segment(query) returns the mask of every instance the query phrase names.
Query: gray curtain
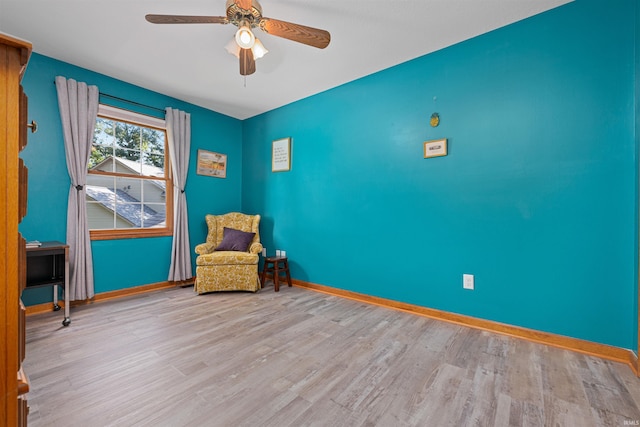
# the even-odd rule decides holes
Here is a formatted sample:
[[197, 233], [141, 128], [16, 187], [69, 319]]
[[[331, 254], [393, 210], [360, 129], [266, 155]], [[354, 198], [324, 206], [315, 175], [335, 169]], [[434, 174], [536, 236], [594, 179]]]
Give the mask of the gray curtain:
[[182, 281], [192, 278], [191, 253], [189, 240], [187, 206], [185, 190], [190, 153], [190, 139], [191, 135], [190, 124], [190, 114], [166, 107], [166, 125], [170, 158], [172, 168], [174, 188], [174, 207], [173, 236], [170, 271], [168, 281]]
[[84, 300], [92, 298], [94, 294], [93, 265], [85, 199], [85, 189], [88, 163], [90, 155], [98, 108], [99, 93], [97, 86], [88, 86], [84, 83], [58, 76], [55, 80], [66, 154], [66, 161], [71, 183], [68, 200], [67, 221], [67, 243], [69, 247], [69, 300]]

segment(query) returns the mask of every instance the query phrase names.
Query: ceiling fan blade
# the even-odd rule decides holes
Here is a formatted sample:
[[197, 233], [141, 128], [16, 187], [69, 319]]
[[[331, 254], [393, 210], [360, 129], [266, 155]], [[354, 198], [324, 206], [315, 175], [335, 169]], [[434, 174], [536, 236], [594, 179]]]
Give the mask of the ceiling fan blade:
[[252, 6], [252, 1], [250, 0], [235, 0], [235, 3], [238, 8], [245, 10], [251, 10]]
[[252, 74], [256, 71], [255, 61], [251, 49], [240, 49], [239, 57], [240, 59], [240, 74], [244, 76]]
[[260, 28], [267, 33], [276, 36], [284, 38], [318, 48], [323, 49], [329, 45], [331, 38], [330, 33], [324, 30], [314, 28], [279, 20], [267, 18], [262, 18], [259, 24]]
[[176, 15], [168, 15], [148, 14], [144, 17], [148, 22], [156, 24], [227, 24], [228, 21], [227, 17], [215, 16], [198, 16]]

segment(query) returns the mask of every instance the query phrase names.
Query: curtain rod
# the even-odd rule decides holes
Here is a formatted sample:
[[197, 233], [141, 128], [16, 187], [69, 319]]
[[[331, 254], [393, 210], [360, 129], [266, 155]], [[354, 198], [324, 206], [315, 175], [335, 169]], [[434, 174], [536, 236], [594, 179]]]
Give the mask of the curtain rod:
[[[163, 109], [159, 108], [136, 102], [112, 95], [103, 92], [99, 92], [99, 96], [106, 97], [115, 100], [127, 103], [133, 105], [158, 111], [163, 113], [163, 114], [167, 112]], [[53, 82], [54, 86], [55, 84], [55, 79]]]
[[133, 105], [150, 109], [165, 113], [165, 110], [133, 101], [122, 98], [101, 92], [99, 92], [99, 95], [104, 97], [123, 102]]

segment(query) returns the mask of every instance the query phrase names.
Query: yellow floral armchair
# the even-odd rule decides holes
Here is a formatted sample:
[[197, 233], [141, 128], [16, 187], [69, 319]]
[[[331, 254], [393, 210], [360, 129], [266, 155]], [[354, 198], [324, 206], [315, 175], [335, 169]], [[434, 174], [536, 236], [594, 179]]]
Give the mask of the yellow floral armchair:
[[[198, 294], [209, 292], [238, 290], [255, 292], [261, 287], [258, 275], [258, 266], [259, 254], [262, 250], [259, 233], [260, 215], [250, 215], [235, 212], [222, 215], [206, 215], [205, 219], [208, 227], [208, 234], [205, 242], [196, 246], [194, 251], [199, 255], [196, 259], [196, 278], [194, 289]], [[241, 239], [240, 243], [236, 244], [237, 239]]]

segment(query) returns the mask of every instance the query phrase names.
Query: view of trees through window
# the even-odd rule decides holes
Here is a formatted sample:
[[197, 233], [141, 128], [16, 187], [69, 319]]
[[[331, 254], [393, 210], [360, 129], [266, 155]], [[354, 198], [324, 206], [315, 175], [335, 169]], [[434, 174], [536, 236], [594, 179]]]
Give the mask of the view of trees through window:
[[130, 160], [164, 169], [164, 157], [165, 135], [164, 131], [99, 117], [97, 120], [94, 135], [94, 145], [92, 149], [89, 166], [89, 170], [111, 156]]
[[89, 225], [91, 230], [123, 230], [157, 228], [166, 228], [167, 208], [167, 180], [165, 176], [165, 167], [167, 160], [165, 154], [166, 130], [128, 122], [108, 117], [98, 117], [94, 133], [94, 139], [89, 161], [86, 191], [86, 197]]

